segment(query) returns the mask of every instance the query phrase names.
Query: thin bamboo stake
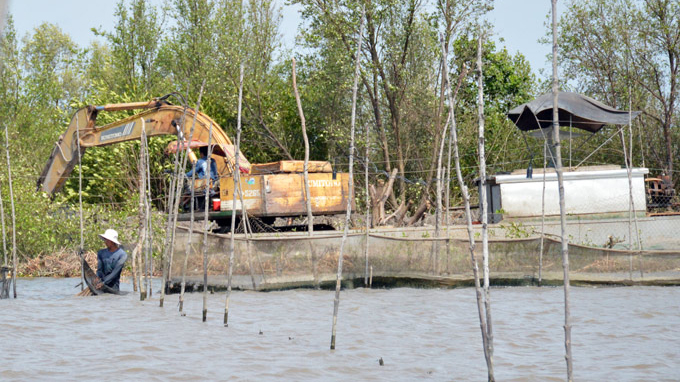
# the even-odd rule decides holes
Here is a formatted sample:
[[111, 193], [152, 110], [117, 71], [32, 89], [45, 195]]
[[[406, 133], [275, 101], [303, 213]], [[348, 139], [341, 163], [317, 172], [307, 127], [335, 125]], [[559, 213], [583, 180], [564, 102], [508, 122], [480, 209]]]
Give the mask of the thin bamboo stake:
[[[168, 194], [168, 207], [167, 205], [168, 216], [164, 246], [163, 256], [161, 260], [162, 262], [163, 273], [161, 283], [161, 294], [159, 306], [163, 307], [168, 280], [169, 281], [173, 255], [174, 255], [174, 236], [176, 226], [173, 225], [176, 221], [178, 205], [180, 196], [178, 190], [181, 186], [179, 169], [180, 155], [180, 150], [178, 149], [175, 154], [174, 169]], [[186, 101], [182, 102], [184, 107], [183, 114], [178, 125], [175, 126], [177, 130], [177, 140], [178, 144], [185, 140], [183, 132], [187, 108]]]
[[[232, 174], [234, 184], [232, 196], [232, 209], [231, 220], [230, 243], [227, 289], [223, 322], [224, 326], [228, 328], [229, 302], [232, 288], [233, 266], [234, 260], [235, 242], [234, 238], [235, 232], [236, 208], [236, 191], [240, 183], [239, 157], [241, 130], [242, 98], [243, 86], [244, 66], [242, 62], [240, 68], [238, 105], [237, 114], [236, 144], [234, 149], [235, 161], [234, 170]], [[242, 217], [245, 205], [241, 204]]]
[[562, 162], [559, 129], [558, 100], [558, 80], [557, 57], [557, 15], [556, 8], [557, 0], [551, 0], [552, 6], [552, 66], [553, 72], [552, 81], [553, 103], [553, 137], [556, 155], [556, 162], [555, 167], [558, 180], [561, 229], [561, 246], [563, 267], [564, 287], [564, 304], [565, 322], [564, 326], [565, 338], [565, 358], [567, 366], [567, 379], [569, 382], [573, 381], [573, 371], [571, 345], [571, 327], [569, 294], [570, 290], [569, 271], [568, 240], [566, 233], [566, 216]]
[[483, 74], [482, 55], [482, 42], [484, 37], [480, 28], [478, 39], [477, 59], [478, 77], [478, 121], [479, 125], [478, 136], [479, 170], [481, 186], [480, 188], [481, 210], [482, 240], [484, 283], [483, 287], [485, 295], [485, 303], [487, 338], [487, 343], [489, 355], [492, 360], [494, 351], [493, 342], [493, 330], [490, 299], [489, 264], [488, 227], [488, 211], [486, 187], [486, 169], [485, 146], [485, 137], [484, 133], [485, 127], [484, 104]]
[[[168, 190], [167, 211], [168, 216], [166, 228], [166, 233], [161, 261], [162, 265], [161, 294], [159, 301], [159, 306], [163, 308], [166, 289], [166, 281], [168, 277], [170, 249], [171, 249], [172, 222], [173, 218], [175, 201], [175, 184], [178, 178], [178, 174], [180, 150], [178, 149], [175, 154], [174, 166], [173, 177], [172, 175], [170, 186]], [[177, 141], [179, 146], [183, 137], [180, 136], [181, 129], [178, 127]], [[185, 120], [183, 116], [181, 121]], [[186, 105], [185, 107], [185, 114], [186, 112]]]
[[[480, 283], [478, 265], [474, 252], [475, 248], [475, 242], [472, 221], [468, 189], [464, 181], [461, 170], [457, 136], [457, 129], [455, 115], [455, 105], [450, 83], [448, 72], [448, 64], [445, 59], [444, 71], [446, 75], [446, 82], [450, 112], [451, 124], [451, 134], [453, 149], [453, 155], [457, 178], [463, 199], [465, 208], [470, 255], [474, 279], [478, 313], [480, 324], [480, 329], [482, 334], [483, 348], [487, 365], [488, 375], [488, 381], [495, 381], [493, 370], [493, 360], [488, 350], [487, 341], [487, 328], [486, 318], [484, 313], [482, 287]], [[440, 37], [443, 55], [448, 57], [448, 42], [445, 43], [443, 36]]]
[[351, 201], [354, 187], [353, 182], [354, 139], [356, 118], [356, 108], [358, 85], [358, 81], [360, 70], [360, 55], [364, 28], [365, 10], [362, 5], [362, 12], [355, 56], [355, 68], [353, 85], [350, 138], [349, 157], [349, 190], [347, 200], [347, 206], [344, 230], [339, 253], [336, 280], [331, 341], [330, 349], [335, 350], [336, 337], [337, 317], [339, 308], [341, 283], [342, 278], [343, 252], [348, 233], [351, 215]]
[[[450, 237], [450, 199], [451, 177], [451, 164], [452, 146], [451, 129], [450, 129], [448, 141], [448, 145], [447, 162], [445, 180], [446, 178], [445, 201], [445, 217], [446, 233], [447, 237]], [[448, 249], [448, 241], [447, 243], [447, 251]]]
[[[641, 249], [641, 243], [639, 233], [637, 217], [635, 211], [635, 207], [633, 194], [632, 175], [632, 169], [633, 165], [632, 160], [632, 146], [633, 142], [632, 135], [632, 95], [629, 87], [629, 122], [628, 126], [629, 130], [629, 146], [627, 151], [625, 143], [623, 130], [619, 130], [621, 135], [624, 155], [624, 161], [626, 162], [629, 188], [629, 220], [628, 224], [629, 228], [629, 242], [628, 246], [629, 254], [629, 277], [632, 281], [633, 263], [633, 257], [632, 253], [633, 247], [633, 220], [634, 222], [637, 239], [637, 247], [639, 252]], [[641, 266], [640, 270], [641, 278], [643, 275], [643, 271]]]
[[[179, 302], [179, 312], [183, 313], [184, 294], [186, 285], [186, 274], [189, 252], [192, 246], [193, 229], [194, 219], [194, 189], [195, 171], [193, 171], [191, 180], [190, 209], [190, 219], [189, 238], [185, 248], [185, 255], [183, 261]], [[184, 169], [189, 155], [189, 143], [192, 141], [197, 117], [200, 109], [200, 104], [205, 83], [205, 78], [200, 89], [199, 96], [197, 102], [189, 138], [183, 160], [181, 168]], [[182, 189], [179, 184], [183, 183], [178, 181], [178, 190]], [[175, 217], [175, 227], [176, 225], [176, 221], [177, 217]], [[177, 209], [180, 206], [176, 205]]]
[[[79, 179], [79, 212], [80, 234], [80, 242], [79, 253], [84, 253], [84, 230], [83, 215], [82, 192], [82, 153], [80, 145], [79, 118], [79, 114], [77, 112], [76, 117], [76, 136], [78, 155]], [[84, 265], [81, 261], [81, 281], [80, 286], [82, 292], [85, 284], [84, 279]]]
[[3, 251], [3, 266], [7, 267], [8, 263], [7, 238], [6, 231], [4, 206], [2, 194], [2, 184], [0, 184], [0, 220], [2, 229]]
[[543, 256], [544, 252], [545, 226], [545, 202], [546, 180], [547, 156], [547, 143], [544, 138], [543, 145], [543, 168], [542, 191], [542, 196], [541, 203], [542, 201], [541, 226], [541, 233], [540, 244], [539, 259], [538, 286], [542, 285]]
[[[446, 132], [448, 128], [450, 118], [447, 114], [447, 118], [441, 136], [436, 175], [436, 192], [435, 227], [435, 237], [438, 238], [441, 236], [442, 207], [442, 180], [443, 172], [442, 163], [443, 151], [446, 140]], [[433, 274], [439, 274], [439, 260], [440, 244], [439, 240], [432, 241], [432, 251], [431, 256], [432, 270]]]
[[15, 209], [13, 188], [11, 166], [9, 147], [9, 137], [7, 124], [4, 125], [5, 135], [5, 147], [7, 163], [8, 179], [11, 209], [12, 227], [12, 274], [13, 296], [15, 299], [17, 298], [16, 283], [17, 263], [16, 244], [16, 214]]
[[6, 233], [4, 205], [2, 195], [2, 184], [0, 184], [0, 219], [2, 231], [3, 251], [3, 266], [7, 267], [7, 240]]
[[151, 208], [151, 185], [150, 162], [150, 156], [148, 143], [148, 139], [145, 132], [144, 136], [145, 170], [145, 177], [146, 181], [145, 186], [145, 202], [147, 225], [147, 244], [145, 256], [147, 264], [147, 297], [150, 298], [153, 294], [152, 290], [153, 288], [152, 284], [153, 270], [153, 218]]
[[186, 270], [188, 261], [189, 253], [192, 247], [193, 232], [194, 220], [194, 210], [195, 186], [195, 175], [196, 171], [193, 171], [191, 179], [190, 208], [190, 222], [189, 235], [188, 242], [185, 247], [185, 254], [182, 272], [181, 287], [179, 301], [179, 311], [182, 312], [183, 310], [184, 295], [186, 284]]
[[301, 123], [305, 150], [305, 154], [303, 172], [305, 187], [304, 186], [307, 214], [308, 232], [309, 236], [313, 236], [313, 217], [311, 203], [311, 197], [309, 183], [308, 167], [309, 157], [309, 142], [306, 130], [306, 123], [297, 86], [296, 77], [296, 61], [294, 57], [292, 59], [292, 80], [294, 92]]
[[[146, 160], [144, 152], [145, 146], [145, 130], [143, 127], [142, 130], [140, 145], [140, 153], [138, 165], [139, 177], [139, 201], [138, 205], [139, 211], [139, 217], [141, 230], [139, 240], [137, 247], [140, 248], [139, 258], [138, 260], [140, 265], [139, 269], [139, 279], [140, 301], [146, 300], [147, 296], [146, 270], [145, 252], [147, 231], [146, 206], [146, 171], [145, 160]], [[133, 262], [137, 256], [134, 250], [133, 253]]]
[[[629, 125], [628, 123], [629, 131], [629, 151], [630, 165], [632, 169], [633, 163], [633, 140], [632, 117], [632, 91], [629, 87]], [[638, 225], [637, 215], [633, 214], [634, 223], [637, 242], [637, 246], [638, 252], [642, 251], [642, 244], [640, 236], [640, 231]], [[640, 277], [643, 277], [642, 258], [639, 256]], [[634, 209], [634, 203], [633, 205], [633, 211]], [[641, 148], [642, 151], [642, 145]]]
[[628, 156], [625, 141], [625, 136], [623, 130], [619, 130], [619, 133], [623, 149], [624, 157], [624, 161], [626, 164], [628, 182], [629, 186], [628, 221], [628, 240], [629, 262], [629, 278], [632, 282], [633, 265], [632, 242], [632, 221], [634, 210], [632, 186], [632, 179], [631, 166], [628, 160]]
[[370, 147], [369, 124], [365, 123], [365, 156], [364, 160], [365, 164], [365, 186], [366, 202], [365, 225], [365, 269], [364, 286], [368, 286], [369, 268], [369, 238], [371, 218], [370, 209], [371, 202], [369, 188], [369, 155]]
[[207, 245], [208, 247], [207, 233], [209, 225], [209, 209], [211, 173], [212, 137], [212, 133], [213, 125], [211, 120], [209, 127], [208, 148], [207, 159], [206, 161], [207, 167], [205, 176], [206, 184], [204, 200], [204, 212], [203, 247], [203, 300], [202, 321], [206, 323], [207, 317], [207, 303], [208, 291], [207, 287], [208, 281], [208, 268]]

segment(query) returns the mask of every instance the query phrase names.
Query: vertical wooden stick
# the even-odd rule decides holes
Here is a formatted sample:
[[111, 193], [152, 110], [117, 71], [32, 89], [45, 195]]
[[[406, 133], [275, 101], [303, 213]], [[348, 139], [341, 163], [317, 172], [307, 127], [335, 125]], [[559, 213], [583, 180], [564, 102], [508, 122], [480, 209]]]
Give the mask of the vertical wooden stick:
[[[232, 286], [233, 269], [235, 245], [234, 234], [235, 236], [236, 206], [236, 193], [240, 183], [240, 173], [239, 162], [241, 127], [242, 101], [244, 66], [242, 62], [240, 66], [239, 88], [237, 115], [236, 144], [234, 148], [235, 164], [232, 174], [233, 179], [232, 208], [231, 222], [230, 241], [230, 246], [228, 272], [227, 291], [225, 303], [225, 307], [223, 321], [223, 326], [228, 327], [228, 323], [229, 305]], [[241, 209], [243, 215], [245, 207], [242, 202]]]
[[365, 123], [365, 156], [364, 160], [365, 164], [365, 191], [366, 197], [365, 230], [366, 228], [365, 237], [365, 269], [364, 286], [368, 286], [369, 269], [369, 248], [371, 215], [370, 210], [371, 202], [369, 188], [369, 157], [370, 147], [369, 124]]
[[[189, 151], [183, 150], [179, 160], [180, 164], [176, 170], [174, 175], [176, 179], [175, 180], [174, 201], [172, 213], [172, 217], [169, 217], [169, 221], [171, 220], [170, 244], [168, 249], [169, 255], [167, 262], [167, 273], [166, 280], [169, 282], [172, 276], [172, 269], [174, 261], [174, 252], [176, 235], [177, 223], [179, 212], [180, 203], [182, 198], [182, 191], [184, 183], [184, 172]], [[183, 113], [178, 129], [184, 131], [186, 120], [186, 115], [188, 107], [185, 101]], [[194, 138], [191, 133], [188, 141], [186, 140], [186, 136], [182, 134], [181, 141], [189, 142]], [[203, 88], [201, 88], [200, 98]], [[177, 138], [180, 138], [179, 133]]]
[[184, 111], [179, 123], [176, 127], [177, 131], [177, 149], [175, 155], [173, 174], [168, 192], [167, 213], [167, 221], [165, 241], [161, 260], [162, 264], [161, 295], [159, 301], [159, 306], [163, 308], [166, 289], [166, 284], [168, 280], [173, 247], [172, 242], [174, 230], [172, 226], [174, 214], [176, 217], [176, 205], [178, 202], [178, 196], [176, 190], [176, 184], [179, 183], [179, 163], [180, 153], [179, 146], [184, 139], [183, 130], [187, 107], [185, 102], [184, 107]]
[[[183, 310], [184, 294], [186, 285], [186, 274], [189, 252], [192, 246], [194, 215], [194, 189], [195, 171], [193, 171], [191, 180], [190, 209], [190, 219], [189, 238], [185, 248], [185, 255], [183, 261], [179, 302], [179, 312], [182, 314]], [[190, 130], [190, 134], [185, 153], [183, 159], [181, 169], [185, 168], [190, 149], [189, 147], [193, 137], [197, 117], [200, 110], [200, 104], [205, 83], [205, 79], [204, 79], [201, 86], [197, 102], [191, 129]], [[178, 193], [181, 188], [181, 183], [178, 179]], [[180, 206], [176, 205], [176, 209]]]
[[8, 179], [11, 209], [12, 227], [12, 274], [13, 296], [15, 299], [17, 298], [16, 283], [17, 263], [16, 246], [16, 214], [15, 209], [13, 188], [11, 166], [9, 147], [9, 137], [7, 124], [4, 125], [5, 135], [5, 147], [7, 163]]
[[[445, 214], [446, 234], [449, 239], [450, 237], [450, 199], [451, 177], [451, 165], [452, 143], [452, 134], [450, 129], [448, 144], [447, 162], [445, 180], [446, 178], [445, 199]], [[447, 240], [447, 251], [448, 253], [449, 244]]]
[[347, 200], [347, 206], [344, 230], [339, 253], [334, 303], [332, 331], [330, 350], [335, 350], [336, 338], [337, 317], [339, 308], [341, 283], [342, 278], [343, 252], [348, 233], [351, 215], [351, 201], [354, 187], [353, 180], [354, 139], [356, 116], [356, 106], [358, 86], [358, 82], [360, 70], [360, 57], [363, 34], [365, 14], [365, 10], [362, 6], [362, 12], [355, 56], [355, 68], [353, 85], [350, 138], [349, 157], [349, 190]]
[[561, 229], [561, 247], [563, 267], [564, 289], [564, 310], [565, 322], [564, 326], [565, 336], [565, 357], [567, 368], [567, 381], [573, 381], [573, 373], [571, 343], [571, 330], [570, 307], [569, 297], [570, 291], [569, 269], [568, 238], [566, 232], [566, 216], [562, 162], [559, 128], [558, 87], [557, 50], [557, 16], [556, 8], [557, 0], [551, 0], [552, 6], [552, 66], [553, 72], [552, 81], [553, 103], [553, 137], [556, 155], [556, 162], [555, 167], [558, 180]]
[[[145, 130], [143, 126], [140, 143], [140, 153], [138, 165], [139, 177], [139, 217], [141, 230], [137, 247], [140, 248], [139, 257], [139, 279], [140, 301], [144, 301], [147, 298], [146, 267], [145, 255], [146, 251], [147, 222], [146, 215], [146, 175], [145, 156], [144, 152], [145, 148]], [[133, 260], [136, 257], [133, 250]]]
[[8, 255], [7, 248], [7, 240], [6, 231], [5, 218], [4, 205], [2, 195], [2, 185], [0, 182], [0, 220], [2, 232], [3, 252], [3, 266], [7, 266]]
[[305, 197], [307, 212], [308, 232], [309, 236], [313, 236], [313, 217], [311, 203], [311, 197], [309, 183], [308, 167], [309, 157], [309, 142], [306, 130], [306, 123], [297, 86], [296, 77], [296, 61], [294, 57], [292, 59], [292, 80], [296, 102], [301, 121], [305, 151], [304, 165], [303, 169]]
[[538, 286], [542, 285], [543, 258], [544, 250], [545, 228], [545, 201], [546, 179], [547, 157], [547, 143], [544, 138], [543, 145], [543, 168], [542, 191], [542, 197], [541, 201], [542, 206], [541, 223], [541, 235], [540, 242], [539, 259], [538, 282]]
[[[80, 114], [76, 113], [76, 136], [78, 155], [79, 179], [79, 212], [80, 234], [80, 242], [79, 253], [84, 253], [84, 229], [83, 216], [82, 193], [82, 153], [80, 143], [79, 120], [79, 115]], [[84, 266], [81, 260], [81, 281], [80, 286], [82, 292], [85, 284], [84, 279]]]
[[[493, 369], [493, 360], [491, 356], [487, 345], [488, 339], [486, 318], [483, 305], [483, 295], [479, 277], [478, 264], [474, 253], [475, 247], [475, 242], [471, 214], [469, 194], [462, 175], [458, 145], [457, 134], [457, 129], [455, 115], [455, 104], [448, 73], [448, 63], [445, 59], [444, 71], [446, 75], [446, 81], [451, 122], [451, 134], [453, 149], [453, 155], [457, 178], [458, 182], [464, 202], [470, 255], [474, 279], [478, 313], [480, 324], [480, 329], [482, 334], [483, 348], [487, 365], [488, 375], [488, 381], [495, 381]], [[442, 53], [448, 58], [448, 42], [441, 36]]]
[[479, 125], [478, 140], [479, 166], [479, 170], [481, 186], [480, 188], [481, 210], [483, 263], [484, 273], [484, 279], [485, 307], [487, 327], [487, 344], [490, 358], [493, 358], [493, 332], [490, 297], [489, 272], [488, 221], [488, 208], [486, 188], [486, 169], [485, 146], [485, 137], [484, 132], [485, 128], [483, 75], [482, 54], [482, 49], [483, 35], [480, 27], [478, 39], [477, 59], [478, 77], [478, 121]]
[[203, 300], [202, 321], [206, 323], [207, 317], [207, 303], [208, 291], [207, 287], [208, 281], [208, 268], [207, 245], [208, 247], [207, 233], [209, 225], [209, 208], [210, 194], [211, 172], [212, 138], [212, 122], [211, 120], [209, 127], [208, 151], [207, 158], [207, 167], [205, 176], [206, 184], [204, 200], [204, 212], [203, 247]]
[[152, 197], [151, 196], [151, 185], [150, 162], [148, 140], [145, 132], [144, 136], [145, 156], [145, 172], [146, 176], [145, 193], [145, 202], [147, 225], [147, 249], [146, 253], [147, 271], [147, 297], [150, 298], [153, 294], [152, 278], [153, 278], [153, 231], [153, 218], [151, 208]]

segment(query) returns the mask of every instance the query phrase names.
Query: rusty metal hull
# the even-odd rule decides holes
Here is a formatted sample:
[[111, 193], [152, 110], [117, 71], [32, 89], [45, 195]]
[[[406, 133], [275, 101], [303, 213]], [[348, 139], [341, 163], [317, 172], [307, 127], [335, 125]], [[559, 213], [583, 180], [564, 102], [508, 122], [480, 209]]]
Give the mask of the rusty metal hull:
[[[243, 203], [249, 215], [259, 217], [282, 217], [307, 215], [303, 173], [288, 173], [286, 174], [258, 175], [242, 175], [240, 181], [241, 189], [243, 193]], [[328, 215], [345, 213], [349, 194], [349, 173], [337, 173], [335, 180], [332, 173], [310, 173], [309, 181], [312, 210], [314, 215]], [[234, 180], [229, 176], [221, 179], [220, 185], [221, 211], [231, 211], [233, 204]], [[241, 212], [242, 204], [237, 196], [236, 210]], [[355, 201], [351, 198], [353, 207]]]

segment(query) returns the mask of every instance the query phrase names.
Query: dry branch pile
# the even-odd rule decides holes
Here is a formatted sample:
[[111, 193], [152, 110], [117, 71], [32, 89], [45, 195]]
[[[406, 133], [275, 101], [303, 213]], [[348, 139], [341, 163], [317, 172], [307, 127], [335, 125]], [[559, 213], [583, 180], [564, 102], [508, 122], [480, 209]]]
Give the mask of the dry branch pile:
[[[63, 250], [63, 251], [48, 255], [41, 255], [35, 258], [29, 260], [25, 263], [19, 265], [18, 274], [24, 276], [47, 277], [76, 277], [80, 275], [81, 269], [79, 256], [76, 252]], [[89, 264], [95, 269], [97, 265], [97, 252], [89, 251], [85, 253], [85, 257]]]

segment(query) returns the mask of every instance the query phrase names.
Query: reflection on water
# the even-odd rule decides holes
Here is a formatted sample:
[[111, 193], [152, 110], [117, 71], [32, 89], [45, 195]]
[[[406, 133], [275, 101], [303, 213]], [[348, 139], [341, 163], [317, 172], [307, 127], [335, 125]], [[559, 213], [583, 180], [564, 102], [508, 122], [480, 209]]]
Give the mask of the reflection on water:
[[[434, 290], [412, 289], [373, 290], [359, 289], [342, 291], [336, 351], [329, 350], [333, 300], [333, 291], [236, 292], [231, 295], [229, 328], [222, 327], [224, 293], [209, 295], [208, 323], [201, 322], [202, 294], [190, 294], [185, 302], [186, 318], [177, 313], [177, 295], [169, 296], [165, 308], [159, 308], [157, 297], [141, 303], [137, 295], [86, 297], [75, 297], [77, 279], [21, 279], [18, 284], [19, 300], [0, 300], [0, 341], [2, 345], [1, 380], [53, 379], [156, 380], [370, 380], [484, 380], [486, 374], [473, 289]], [[575, 378], [579, 380], [675, 380], [680, 377], [680, 288], [629, 287], [621, 288], [572, 288], [573, 346]], [[566, 375], [564, 358], [562, 288], [496, 288], [492, 292], [496, 376], [498, 380], [564, 380]], [[122, 290], [131, 290], [130, 284], [121, 284]], [[384, 367], [377, 364], [380, 357], [384, 358]]]

